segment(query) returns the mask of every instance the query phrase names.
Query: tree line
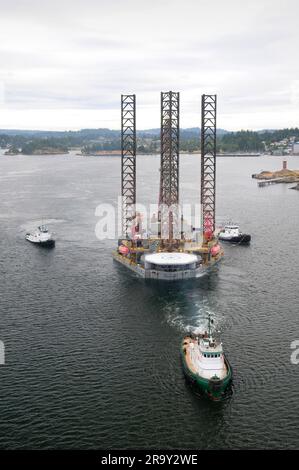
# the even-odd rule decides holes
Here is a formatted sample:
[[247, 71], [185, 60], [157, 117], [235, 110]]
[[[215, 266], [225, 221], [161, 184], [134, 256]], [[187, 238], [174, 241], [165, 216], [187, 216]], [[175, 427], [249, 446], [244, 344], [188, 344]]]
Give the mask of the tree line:
[[[103, 150], [107, 151], [112, 150], [120, 150], [121, 146], [120, 131], [114, 131], [107, 129], [97, 129], [93, 130], [88, 130], [65, 132], [40, 132], [27, 134], [20, 131], [16, 134], [10, 133], [0, 133], [0, 148], [9, 148], [12, 152], [28, 154], [34, 153], [45, 148], [63, 149], [67, 151], [72, 148], [81, 149], [84, 154], [96, 152]], [[255, 131], [243, 130], [232, 132], [222, 131], [217, 134], [217, 151], [222, 153], [229, 152], [263, 152], [272, 143], [293, 137], [299, 141], [299, 127], [276, 130]], [[151, 131], [141, 131], [137, 132], [137, 149], [138, 153], [160, 153], [160, 139], [159, 130], [153, 130]], [[180, 133], [180, 150], [186, 152], [196, 152], [200, 151], [200, 129], [195, 128], [186, 130], [182, 129]]]

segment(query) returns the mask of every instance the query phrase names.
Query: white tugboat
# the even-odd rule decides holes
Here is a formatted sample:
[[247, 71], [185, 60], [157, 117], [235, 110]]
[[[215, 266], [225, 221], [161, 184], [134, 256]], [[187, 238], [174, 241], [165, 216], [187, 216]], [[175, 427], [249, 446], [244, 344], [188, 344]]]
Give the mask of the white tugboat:
[[218, 235], [219, 240], [237, 244], [249, 244], [251, 240], [251, 235], [242, 233], [240, 230], [238, 225], [234, 224], [228, 224], [230, 225], [226, 225], [219, 233], [219, 237]]
[[26, 240], [44, 247], [54, 247], [55, 245], [55, 240], [53, 237], [52, 233], [49, 232], [47, 226], [45, 225], [40, 225], [37, 230], [33, 233], [27, 233], [25, 237], [27, 239]]
[[228, 361], [223, 352], [222, 343], [213, 338], [210, 326], [211, 320], [209, 315], [209, 331], [198, 335], [189, 335], [184, 337], [181, 348], [181, 356], [183, 365], [183, 369], [186, 377], [202, 394], [215, 401], [223, 399], [226, 395], [232, 380], [232, 370]]

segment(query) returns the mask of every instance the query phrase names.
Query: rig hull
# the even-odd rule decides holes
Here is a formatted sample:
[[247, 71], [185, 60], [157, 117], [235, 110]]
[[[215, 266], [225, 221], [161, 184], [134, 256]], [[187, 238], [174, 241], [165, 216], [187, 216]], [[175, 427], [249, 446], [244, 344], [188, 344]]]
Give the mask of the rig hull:
[[221, 258], [216, 259], [211, 263], [207, 266], [202, 264], [197, 266], [193, 269], [173, 271], [168, 272], [154, 269], [150, 269], [146, 268], [142, 263], [138, 264], [131, 260], [125, 256], [120, 254], [116, 250], [112, 253], [114, 260], [118, 262], [132, 271], [140, 277], [146, 279], [152, 279], [164, 281], [169, 281], [186, 280], [191, 279], [200, 278], [208, 273], [210, 268], [216, 264]]

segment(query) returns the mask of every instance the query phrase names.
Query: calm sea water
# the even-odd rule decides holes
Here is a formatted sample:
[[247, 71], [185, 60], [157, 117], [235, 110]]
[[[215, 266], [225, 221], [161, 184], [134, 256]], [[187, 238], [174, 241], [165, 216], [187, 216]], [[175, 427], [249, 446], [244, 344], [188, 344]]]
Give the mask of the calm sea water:
[[[266, 169], [280, 169], [282, 157], [241, 158], [219, 158], [217, 169], [217, 220], [234, 219], [243, 230], [253, 235], [251, 247], [225, 246], [225, 260], [210, 276], [182, 284], [154, 283], [138, 279], [111, 260], [114, 241], [99, 241], [95, 235], [95, 207], [101, 203], [115, 203], [120, 187], [120, 159], [116, 157], [84, 157], [70, 156], [0, 156], [0, 241], [1, 299], [0, 338], [6, 347], [6, 365], [0, 367], [0, 443], [1, 449], [92, 448], [296, 448], [299, 444], [299, 365], [292, 365], [290, 343], [299, 337], [298, 293], [299, 263], [298, 237], [299, 229], [299, 193], [286, 185], [258, 188], [250, 174]], [[234, 370], [233, 396], [224, 403], [214, 404], [195, 396], [183, 378], [179, 356], [180, 341], [185, 331], [203, 325], [208, 312], [214, 315], [216, 326], [220, 330], [225, 350]], [[159, 158], [151, 156], [138, 157], [138, 198], [140, 202], [157, 200]], [[183, 155], [181, 159], [181, 197], [187, 203], [199, 198], [200, 162], [198, 156]], [[24, 241], [25, 232], [35, 227], [42, 219], [49, 224], [57, 238], [56, 248], [48, 252]], [[299, 157], [289, 157], [288, 166], [299, 169]]]

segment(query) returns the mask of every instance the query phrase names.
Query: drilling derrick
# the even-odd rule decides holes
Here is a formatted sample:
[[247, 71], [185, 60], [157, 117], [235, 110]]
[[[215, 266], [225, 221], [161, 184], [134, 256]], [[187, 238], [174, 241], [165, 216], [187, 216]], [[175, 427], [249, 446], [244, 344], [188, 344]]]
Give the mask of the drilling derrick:
[[132, 222], [135, 217], [136, 193], [136, 95], [121, 95], [121, 187], [122, 209], [122, 235], [128, 238], [131, 238], [131, 230]]
[[201, 194], [202, 216], [203, 242], [206, 243], [213, 238], [215, 229], [215, 206], [216, 184], [216, 95], [204, 95], [202, 97], [201, 114], [202, 112], [201, 135]]
[[159, 212], [159, 236], [167, 240], [171, 241], [175, 238], [180, 238], [176, 235], [179, 231], [178, 209], [179, 197], [179, 93], [170, 91], [168, 92], [161, 92], [161, 156], [160, 179]]

